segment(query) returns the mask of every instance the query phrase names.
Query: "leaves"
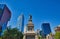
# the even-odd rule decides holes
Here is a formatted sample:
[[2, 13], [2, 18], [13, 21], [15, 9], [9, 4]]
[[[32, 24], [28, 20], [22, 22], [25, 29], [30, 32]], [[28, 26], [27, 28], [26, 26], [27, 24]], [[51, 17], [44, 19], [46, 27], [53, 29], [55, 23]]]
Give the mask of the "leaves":
[[20, 39], [21, 38], [22, 39], [23, 38], [23, 34], [19, 31], [18, 30], [17, 28], [12, 28], [14, 29], [8, 28], [7, 29], [4, 33], [3, 38], [15, 39]]
[[55, 37], [55, 39], [60, 39], [60, 32], [56, 32]]

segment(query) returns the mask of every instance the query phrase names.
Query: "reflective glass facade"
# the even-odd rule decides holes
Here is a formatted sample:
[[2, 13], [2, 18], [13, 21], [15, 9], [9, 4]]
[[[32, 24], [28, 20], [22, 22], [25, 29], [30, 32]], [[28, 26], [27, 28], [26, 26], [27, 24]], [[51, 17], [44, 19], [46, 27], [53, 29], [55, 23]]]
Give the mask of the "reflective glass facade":
[[6, 30], [8, 21], [9, 21], [11, 17], [11, 13], [7, 6], [4, 4], [0, 4], [0, 28], [1, 26], [0, 31], [0, 36], [3, 35], [4, 30]]
[[16, 27], [20, 30], [18, 31], [24, 32], [24, 15], [22, 13], [18, 18], [17, 22], [17, 26], [19, 27]]
[[42, 26], [42, 32], [44, 33], [45, 37], [46, 35], [51, 33], [50, 24], [48, 23], [43, 23]]

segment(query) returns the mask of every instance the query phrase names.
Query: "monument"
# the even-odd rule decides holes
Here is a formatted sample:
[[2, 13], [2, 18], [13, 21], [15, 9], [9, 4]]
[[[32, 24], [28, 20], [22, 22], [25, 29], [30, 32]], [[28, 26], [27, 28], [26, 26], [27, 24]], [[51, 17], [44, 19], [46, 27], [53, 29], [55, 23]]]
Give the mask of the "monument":
[[24, 35], [23, 39], [38, 39], [38, 37], [34, 30], [34, 24], [32, 22], [32, 16], [30, 14], [27, 26], [27, 30], [24, 34]]

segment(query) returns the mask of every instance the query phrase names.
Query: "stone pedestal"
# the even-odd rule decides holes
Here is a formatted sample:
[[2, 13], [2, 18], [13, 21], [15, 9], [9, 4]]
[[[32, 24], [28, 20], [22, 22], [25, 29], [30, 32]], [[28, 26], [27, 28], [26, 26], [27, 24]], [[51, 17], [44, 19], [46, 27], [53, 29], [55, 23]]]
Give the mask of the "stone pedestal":
[[38, 37], [35, 33], [34, 35], [32, 34], [29, 35], [25, 34], [23, 38], [24, 39], [38, 39]]
[[34, 29], [34, 24], [32, 22], [32, 16], [30, 15], [29, 21], [27, 25], [27, 30], [24, 34], [24, 35], [23, 39], [38, 39], [38, 37], [35, 32]]

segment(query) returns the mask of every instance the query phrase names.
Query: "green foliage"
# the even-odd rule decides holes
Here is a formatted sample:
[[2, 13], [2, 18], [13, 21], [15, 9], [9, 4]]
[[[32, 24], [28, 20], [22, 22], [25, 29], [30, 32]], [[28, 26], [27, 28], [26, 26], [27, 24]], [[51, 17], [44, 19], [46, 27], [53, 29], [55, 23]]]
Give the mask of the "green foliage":
[[0, 38], [1, 39], [2, 39], [1, 35]]
[[20, 31], [19, 32], [17, 28], [12, 28], [14, 29], [8, 28], [7, 29], [4, 33], [3, 38], [4, 39], [23, 39], [23, 35]]
[[40, 39], [40, 36], [38, 36], [38, 39]]
[[42, 35], [41, 37], [39, 34], [38, 39], [42, 39]]
[[60, 32], [56, 32], [55, 37], [55, 39], [60, 39]]
[[0, 39], [2, 39], [2, 37], [0, 37]]

